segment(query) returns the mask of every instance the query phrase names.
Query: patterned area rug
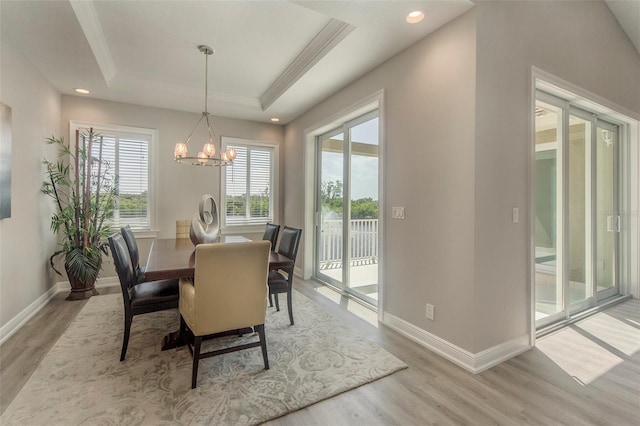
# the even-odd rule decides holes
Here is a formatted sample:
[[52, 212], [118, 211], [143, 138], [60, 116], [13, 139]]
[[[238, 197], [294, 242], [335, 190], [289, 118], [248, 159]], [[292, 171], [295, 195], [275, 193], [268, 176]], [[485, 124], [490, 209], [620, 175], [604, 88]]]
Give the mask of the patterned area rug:
[[[360, 336], [339, 320], [325, 313], [304, 296], [294, 291], [295, 326], [290, 326], [286, 306], [279, 313], [268, 307], [266, 326], [270, 370], [264, 370], [260, 348], [251, 349], [200, 360], [197, 389], [190, 389], [191, 358], [187, 348], [160, 352], [161, 337], [177, 328], [179, 321], [177, 310], [154, 313], [134, 317], [126, 361], [119, 362], [122, 337], [123, 308], [120, 294], [92, 297], [77, 317], [50, 351], [24, 387], [0, 418], [1, 425], [171, 424], [243, 425], [262, 423], [406, 368], [405, 364], [378, 346]], [[209, 341], [204, 350], [238, 343], [237, 336]], [[246, 335], [241, 339], [257, 341], [257, 335]]]

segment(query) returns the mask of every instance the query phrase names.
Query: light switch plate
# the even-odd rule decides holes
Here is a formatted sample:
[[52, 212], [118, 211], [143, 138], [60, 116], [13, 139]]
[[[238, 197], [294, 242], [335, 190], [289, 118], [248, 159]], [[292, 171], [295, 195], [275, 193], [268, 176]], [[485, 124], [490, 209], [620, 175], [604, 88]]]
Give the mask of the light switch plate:
[[404, 211], [404, 207], [392, 207], [392, 218], [395, 219], [403, 219], [405, 218]]

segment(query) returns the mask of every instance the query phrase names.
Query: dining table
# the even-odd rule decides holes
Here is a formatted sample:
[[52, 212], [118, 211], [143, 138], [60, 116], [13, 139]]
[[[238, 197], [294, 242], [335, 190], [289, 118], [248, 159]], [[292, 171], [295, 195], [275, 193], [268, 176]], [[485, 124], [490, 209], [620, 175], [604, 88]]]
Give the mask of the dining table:
[[[169, 279], [193, 278], [195, 274], [195, 247], [190, 238], [156, 239], [152, 243], [145, 270], [145, 280], [150, 281]], [[289, 270], [295, 261], [272, 250], [269, 255], [269, 270], [283, 269]], [[164, 337], [162, 344], [162, 350], [172, 349], [187, 344], [187, 339], [178, 330], [170, 333]], [[233, 235], [221, 235], [215, 244], [232, 244], [252, 241], [246, 237]]]
[[[151, 247], [145, 271], [145, 280], [152, 281], [165, 279], [186, 278], [193, 278], [195, 269], [195, 246], [189, 238], [182, 238], [180, 239], [155, 239]], [[269, 259], [269, 270], [286, 269], [293, 265], [294, 261], [272, 250]], [[233, 235], [221, 235], [216, 243], [226, 244], [252, 241], [246, 237]]]

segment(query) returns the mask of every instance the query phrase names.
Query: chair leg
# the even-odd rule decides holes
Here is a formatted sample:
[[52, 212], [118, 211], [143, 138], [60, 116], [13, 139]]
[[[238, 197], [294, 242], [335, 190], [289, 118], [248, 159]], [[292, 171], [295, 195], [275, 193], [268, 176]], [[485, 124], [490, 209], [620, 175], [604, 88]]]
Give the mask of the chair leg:
[[192, 371], [192, 384], [191, 388], [194, 389], [196, 388], [197, 376], [200, 356], [201, 344], [202, 340], [202, 336], [195, 336], [194, 339], [193, 360]]
[[129, 339], [132, 320], [132, 317], [130, 313], [125, 311], [124, 326], [124, 333], [120, 361], [124, 360], [126, 355], [128, 344]]
[[264, 324], [260, 324], [255, 326], [255, 329], [258, 333], [261, 345], [262, 352], [265, 368], [265, 369], [269, 370], [269, 364], [267, 352], [266, 338], [265, 333]]
[[278, 293], [273, 293], [273, 298], [274, 296], [276, 309], [278, 311], [280, 311], [278, 295]]
[[290, 325], [294, 325], [294, 322], [292, 308], [292, 290], [290, 287], [287, 292], [287, 299], [288, 309], [290, 321]]
[[185, 339], [186, 333], [187, 328], [186, 323], [182, 315], [180, 315], [180, 323], [178, 339]]

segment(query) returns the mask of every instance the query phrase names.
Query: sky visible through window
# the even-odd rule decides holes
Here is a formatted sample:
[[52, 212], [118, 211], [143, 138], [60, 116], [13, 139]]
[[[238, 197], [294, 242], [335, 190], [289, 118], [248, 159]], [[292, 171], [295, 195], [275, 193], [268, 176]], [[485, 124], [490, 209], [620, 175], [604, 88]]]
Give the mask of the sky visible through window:
[[[378, 201], [378, 157], [358, 155], [352, 155], [351, 162], [351, 199], [371, 198]], [[343, 181], [343, 156], [341, 153], [329, 152], [322, 152], [322, 181]], [[351, 128], [352, 142], [358, 142], [373, 145], [379, 145], [378, 134], [378, 128], [379, 120], [377, 117], [373, 119]], [[343, 135], [341, 134], [332, 137], [332, 139], [343, 140]]]

